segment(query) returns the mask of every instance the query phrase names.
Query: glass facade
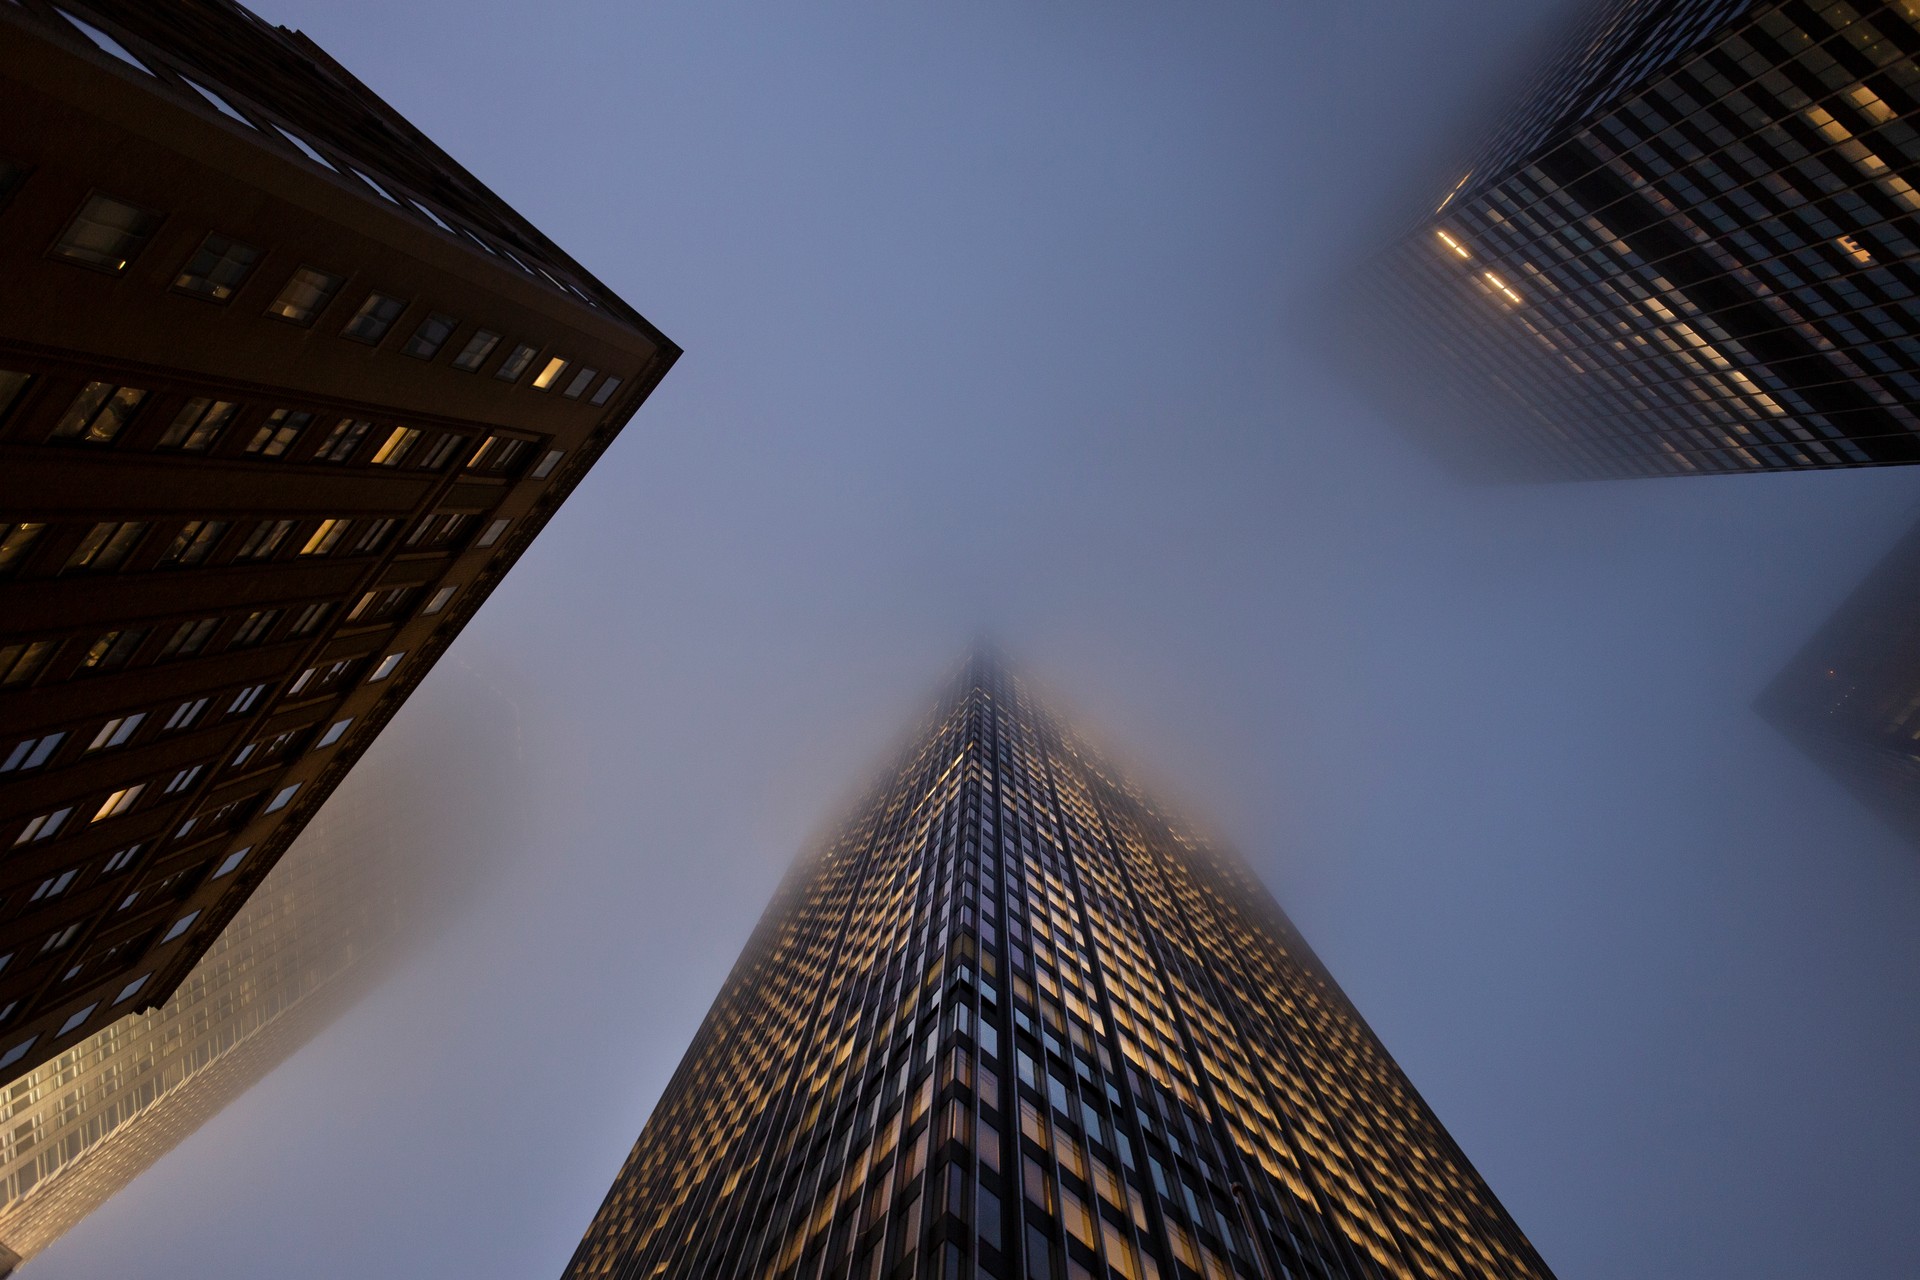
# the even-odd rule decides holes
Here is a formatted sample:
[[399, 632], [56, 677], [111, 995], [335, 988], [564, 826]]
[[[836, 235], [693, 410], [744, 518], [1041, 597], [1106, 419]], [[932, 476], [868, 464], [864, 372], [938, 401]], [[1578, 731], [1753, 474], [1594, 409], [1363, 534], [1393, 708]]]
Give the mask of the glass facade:
[[838, 835], [796, 865], [737, 963], [567, 1269], [569, 1280], [603, 1277], [1075, 1280], [1271, 1280], [1346, 1277], [1548, 1277], [1547, 1268], [1248, 868], [1159, 810], [1038, 704], [1024, 684], [983, 653], [973, 657], [913, 748]]
[[1582, 478], [1879, 465], [1920, 461], [1920, 130], [1920, 5], [1863, 1], [1628, 0], [1607, 5], [1587, 21], [1451, 191], [1365, 275], [1368, 344], [1423, 355], [1423, 383], [1403, 406], [1479, 468], [1532, 477]]
[[[39, 1253], [323, 1029], [386, 972], [408, 929], [419, 930], [419, 896], [407, 871], [387, 805], [376, 816], [365, 800], [370, 782], [350, 782], [310, 825], [163, 1008], [118, 1019], [0, 1090], [0, 1270]], [[121, 1013], [134, 1008], [138, 991], [125, 995]], [[238, 860], [220, 874], [237, 872]]]
[[1757, 710], [1858, 798], [1913, 843], [1920, 844], [1920, 668], [1913, 660], [1920, 647], [1920, 525], [1913, 527], [1784, 669], [1757, 701]]

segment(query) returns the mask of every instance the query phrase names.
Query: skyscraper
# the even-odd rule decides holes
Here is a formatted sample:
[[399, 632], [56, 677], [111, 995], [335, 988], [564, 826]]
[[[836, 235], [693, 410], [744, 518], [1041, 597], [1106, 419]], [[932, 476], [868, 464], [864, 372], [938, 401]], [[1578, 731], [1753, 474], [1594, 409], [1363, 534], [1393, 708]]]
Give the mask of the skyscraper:
[[915, 744], [839, 833], [794, 867], [725, 984], [566, 1271], [569, 1280], [597, 1277], [1080, 1280], [1385, 1277], [1547, 1277], [1547, 1268], [1248, 868], [1165, 815], [1037, 704], [1026, 686], [983, 653], [973, 657]]
[[0, 6], [0, 715], [0, 1085], [63, 1052], [121, 1016], [165, 1002], [305, 823], [663, 376], [678, 348], [303, 35], [268, 25], [230, 0], [25, 0]]
[[1397, 416], [1427, 432], [1469, 470], [1520, 477], [1620, 477], [1882, 465], [1920, 461], [1920, 64], [1920, 9], [1905, 1], [1811, 4], [1790, 0], [1612, 0], [1591, 13], [1429, 214], [1361, 276], [1347, 336], [1363, 365], [1396, 364], [1380, 382], [1395, 396]]
[[1911, 841], [1920, 845], [1920, 660], [1920, 524], [1907, 533], [1785, 667], [1755, 704], [1760, 713], [1846, 788]]
[[468, 676], [429, 718], [412, 717], [401, 740], [383, 736], [364, 769], [353, 772], [162, 1008], [118, 1019], [0, 1090], [0, 1274], [41, 1252], [325, 1029], [450, 919], [481, 881], [512, 817], [486, 799], [509, 772], [507, 737], [487, 733], [495, 701]]

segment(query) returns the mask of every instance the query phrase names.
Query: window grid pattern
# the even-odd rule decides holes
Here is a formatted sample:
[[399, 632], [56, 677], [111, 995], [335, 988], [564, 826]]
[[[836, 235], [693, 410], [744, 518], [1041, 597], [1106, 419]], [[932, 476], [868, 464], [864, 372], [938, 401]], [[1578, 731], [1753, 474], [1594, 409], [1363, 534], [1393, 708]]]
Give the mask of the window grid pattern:
[[1703, 8], [1685, 37], [1647, 47], [1666, 61], [1627, 60], [1643, 78], [1629, 93], [1615, 85], [1588, 114], [1552, 130], [1516, 133], [1388, 255], [1369, 292], [1376, 306], [1403, 314], [1399, 336], [1436, 357], [1439, 399], [1525, 473], [1581, 477], [1688, 474], [1889, 464], [1920, 461], [1920, 130], [1920, 12], [1898, 4], [1787, 1], [1754, 5], [1728, 23], [1728, 6]]
[[571, 1262], [568, 1279], [677, 1277], [1060, 1280], [1257, 1280], [1261, 1277], [1544, 1277], [1551, 1274], [1249, 871], [1163, 815], [1040, 707], [989, 655], [977, 655], [891, 776], [839, 834], [794, 867], [733, 971]]

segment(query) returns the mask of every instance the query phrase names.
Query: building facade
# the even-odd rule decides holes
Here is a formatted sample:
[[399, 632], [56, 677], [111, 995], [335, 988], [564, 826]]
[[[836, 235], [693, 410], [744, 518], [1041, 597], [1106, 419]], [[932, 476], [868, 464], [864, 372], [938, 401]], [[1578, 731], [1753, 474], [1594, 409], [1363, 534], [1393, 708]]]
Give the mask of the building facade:
[[1756, 710], [1848, 790], [1913, 843], [1920, 844], [1920, 660], [1920, 524], [1911, 529], [1789, 663], [1756, 702]]
[[1524, 478], [1599, 478], [1884, 465], [1920, 461], [1920, 8], [1901, 0], [1612, 0], [1590, 14], [1433, 211], [1361, 275], [1345, 336], [1365, 368], [1390, 355], [1393, 411], [1470, 472]]
[[378, 769], [355, 771], [302, 834], [162, 1008], [118, 1019], [0, 1090], [0, 1273], [38, 1254], [321, 1031], [381, 979], [438, 917], [435, 905], [460, 896], [476, 867], [473, 858], [434, 857], [427, 846], [449, 843], [444, 805], [426, 778], [430, 770], [393, 756], [382, 743]]
[[902, 763], [838, 835], [794, 867], [715, 1002], [567, 1269], [567, 1278], [954, 1280], [1291, 1280], [1373, 1277], [1546, 1277], [1550, 1272], [1248, 868], [1165, 816], [1052, 717], [989, 655], [976, 655]]
[[323, 800], [673, 363], [677, 348], [303, 35], [268, 25], [230, 0], [25, 0], [0, 6], [0, 849], [0, 1085], [63, 1053], [120, 1017], [165, 1003]]

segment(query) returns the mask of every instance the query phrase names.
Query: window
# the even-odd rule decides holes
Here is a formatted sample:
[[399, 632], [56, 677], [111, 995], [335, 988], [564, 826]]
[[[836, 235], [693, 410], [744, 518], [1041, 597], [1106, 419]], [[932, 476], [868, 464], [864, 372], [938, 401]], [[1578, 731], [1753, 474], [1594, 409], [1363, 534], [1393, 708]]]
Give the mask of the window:
[[564, 455], [564, 450], [549, 450], [530, 473], [532, 478], [543, 479], [551, 474]]
[[239, 550], [237, 559], [265, 559], [276, 552], [297, 522], [291, 520], [263, 521], [251, 532]]
[[86, 749], [88, 752], [120, 746], [130, 739], [145, 720], [146, 713], [138, 712], [108, 720], [98, 731]]
[[117, 437], [147, 395], [145, 390], [99, 381], [87, 383], [54, 429], [50, 438], [57, 441], [77, 441], [94, 444], [110, 443]]
[[222, 114], [249, 128], [257, 127], [221, 96], [208, 88], [189, 78], [182, 76], [182, 80], [218, 111]]
[[471, 514], [436, 512], [422, 518], [410, 533], [406, 541], [407, 547], [418, 550], [440, 550], [451, 546], [474, 518]]
[[495, 376], [501, 380], [516, 381], [525, 372], [537, 353], [536, 347], [523, 343], [516, 346], [504, 360]]
[[577, 371], [564, 389], [563, 394], [566, 398], [578, 399], [597, 374], [597, 370], [590, 367], [583, 367]]
[[56, 641], [38, 641], [0, 645], [0, 686], [8, 687], [26, 685], [36, 676], [57, 647]]
[[[290, 684], [287, 690], [289, 696], [296, 695], [302, 692], [311, 682], [319, 669], [315, 667], [310, 667], [303, 670]], [[250, 751], [251, 747], [245, 749]], [[237, 759], [235, 763], [240, 763]]]
[[19, 741], [0, 763], [0, 773], [31, 770], [44, 764], [65, 739], [66, 732], [55, 732]]
[[422, 611], [423, 615], [437, 614], [448, 604], [458, 590], [456, 586], [447, 586], [436, 591]]
[[350, 622], [374, 622], [384, 620], [401, 611], [402, 607], [415, 592], [412, 586], [400, 586], [366, 592], [355, 604], [349, 612], [346, 620]]
[[108, 522], [94, 525], [71, 554], [63, 568], [63, 572], [81, 570], [104, 572], [119, 568], [142, 538], [147, 528], [144, 522]]
[[0, 523], [0, 575], [8, 574], [22, 565], [26, 557], [46, 527], [44, 522], [17, 522], [13, 523]]
[[243, 713], [251, 710], [265, 692], [268, 686], [264, 684], [256, 684], [241, 690], [232, 701], [227, 710], [228, 715]]
[[375, 345], [382, 339], [406, 308], [407, 302], [403, 299], [375, 292], [369, 295], [343, 329], [342, 336]]
[[381, 681], [388, 677], [397, 667], [405, 656], [404, 652], [388, 654], [378, 665], [368, 678], [369, 683]]
[[302, 546], [298, 554], [304, 556], [329, 554], [344, 537], [351, 526], [349, 519], [329, 518], [320, 523]]
[[468, 341], [452, 362], [452, 367], [460, 371], [471, 372], [477, 371], [500, 342], [501, 334], [482, 329], [477, 331]]
[[46, 840], [57, 834], [73, 811], [70, 805], [37, 816], [29, 820], [17, 835], [13, 843], [18, 845]]
[[267, 457], [280, 457], [289, 450], [312, 419], [312, 413], [276, 408], [257, 429], [245, 447], [245, 453]]
[[87, 199], [53, 245], [51, 253], [65, 260], [117, 274], [123, 271], [161, 223], [161, 216], [131, 204], [95, 193]]
[[477, 545], [483, 547], [489, 547], [495, 544], [511, 523], [509, 519], [503, 518], [492, 521], [478, 540]]
[[309, 326], [325, 308], [344, 283], [344, 277], [309, 267], [303, 266], [296, 271], [268, 309], [267, 314], [301, 326]]
[[187, 401], [158, 443], [159, 447], [199, 452], [211, 449], [234, 417], [238, 407], [235, 403], [203, 397], [195, 397]]
[[424, 469], [439, 471], [455, 453], [460, 450], [467, 440], [467, 436], [456, 434], [444, 434], [436, 443], [420, 464]]
[[302, 784], [296, 783], [283, 788], [275, 794], [261, 812], [266, 813], [276, 812], [286, 807], [300, 789]]
[[197, 910], [181, 918], [174, 923], [160, 940], [161, 944], [168, 943], [185, 933], [197, 919], [201, 912]]
[[605, 405], [622, 384], [623, 380], [616, 376], [609, 375], [603, 381], [591, 398], [590, 403], [597, 406]]
[[138, 784], [112, 792], [103, 802], [89, 821], [94, 823], [126, 813], [133, 807], [144, 790], [145, 784]]
[[102, 867], [102, 875], [116, 873], [129, 867], [144, 846], [140, 844], [135, 844], [116, 851]]
[[177, 290], [218, 302], [226, 302], [246, 279], [259, 257], [259, 250], [217, 233], [211, 233], [175, 279], [172, 286]]
[[312, 634], [320, 628], [330, 614], [333, 607], [333, 602], [321, 602], [306, 606], [296, 615], [288, 633], [290, 638], [304, 637]]
[[565, 371], [570, 363], [567, 359], [555, 356], [550, 359], [535, 378], [532, 385], [537, 389], [544, 390], [549, 388]]
[[191, 566], [203, 563], [228, 527], [227, 522], [200, 520], [186, 522], [159, 560], [161, 566]]
[[289, 143], [310, 160], [334, 172], [339, 172], [335, 165], [328, 160], [302, 137], [279, 125], [275, 125], [274, 129]]
[[37, 1034], [7, 1050], [4, 1054], [0, 1054], [0, 1070], [10, 1067], [15, 1063], [21, 1060], [33, 1047], [39, 1038]]
[[422, 434], [419, 429], [395, 427], [373, 456], [372, 461], [375, 465], [396, 466], [401, 463]]
[[203, 771], [204, 765], [195, 765], [177, 772], [169, 781], [164, 789], [164, 794], [176, 794], [189, 788]]
[[219, 878], [230, 873], [240, 866], [251, 850], [251, 846], [247, 846], [228, 855], [217, 867], [210, 878]]
[[151, 975], [147, 974], [139, 977], [125, 985], [111, 1003], [116, 1006], [131, 998], [144, 988]]
[[384, 518], [367, 523], [353, 543], [352, 551], [357, 554], [373, 553], [379, 550], [398, 523], [396, 518]]
[[315, 461], [344, 462], [350, 458], [373, 425], [371, 421], [343, 417], [332, 427], [314, 455]]
[[243, 621], [228, 644], [229, 650], [255, 646], [265, 641], [282, 611], [278, 609], [252, 611]]
[[55, 876], [45, 879], [35, 888], [28, 901], [35, 902], [58, 897], [66, 891], [78, 874], [80, 868], [71, 868]]
[[118, 669], [128, 662], [147, 634], [146, 629], [113, 630], [103, 634], [89, 647], [80, 664], [80, 672], [104, 672]]
[[420, 324], [402, 348], [404, 354], [431, 361], [459, 325], [458, 318], [442, 313], [431, 313]]
[[353, 722], [351, 717], [333, 723], [315, 743], [315, 749], [328, 747], [339, 741]]
[[157, 661], [164, 661], [177, 657], [193, 656], [201, 652], [221, 621], [217, 616], [180, 623], [175, 629], [158, 654]]
[[32, 381], [31, 375], [17, 371], [0, 369], [0, 422], [4, 422], [6, 415]]
[[208, 704], [209, 700], [207, 696], [183, 702], [176, 707], [163, 726], [163, 730], [169, 731], [191, 727]]
[[120, 42], [97, 27], [77, 17], [65, 10], [55, 10], [66, 20], [102, 51], [145, 74], [152, 75], [150, 69]]
[[466, 464], [468, 469], [492, 473], [501, 473], [507, 471], [531, 449], [529, 442], [501, 435], [489, 435], [477, 448]]

